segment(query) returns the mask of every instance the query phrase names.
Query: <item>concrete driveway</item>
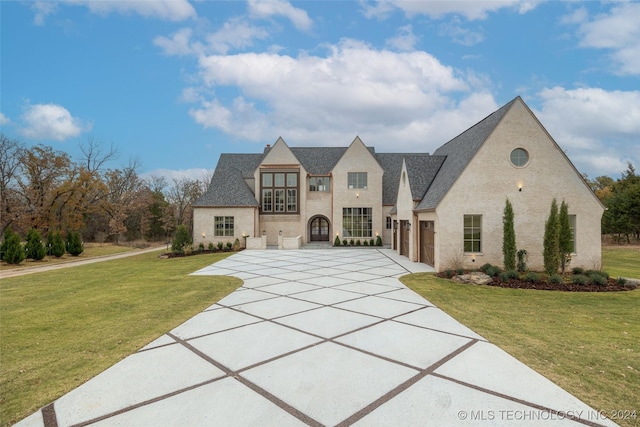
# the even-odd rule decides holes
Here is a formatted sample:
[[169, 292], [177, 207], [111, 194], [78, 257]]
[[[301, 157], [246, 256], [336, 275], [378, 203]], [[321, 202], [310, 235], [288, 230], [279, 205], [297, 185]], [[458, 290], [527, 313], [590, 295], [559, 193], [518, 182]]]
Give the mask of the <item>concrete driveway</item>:
[[199, 275], [231, 275], [245, 280], [241, 288], [109, 369], [20, 422], [18, 426], [226, 426], [347, 425], [384, 426], [616, 425], [593, 409], [458, 322], [403, 285], [397, 278], [412, 272], [429, 271], [427, 265], [412, 263], [388, 249], [352, 249], [243, 251], [192, 274]]

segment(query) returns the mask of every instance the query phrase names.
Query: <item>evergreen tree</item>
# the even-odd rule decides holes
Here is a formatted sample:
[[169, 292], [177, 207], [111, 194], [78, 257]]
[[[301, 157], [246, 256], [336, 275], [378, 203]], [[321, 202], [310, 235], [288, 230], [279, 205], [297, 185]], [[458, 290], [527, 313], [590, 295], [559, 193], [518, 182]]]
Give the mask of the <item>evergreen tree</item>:
[[60, 232], [61, 231], [49, 231], [47, 238], [47, 246], [49, 249], [50, 254], [58, 258], [63, 256], [65, 252], [65, 244]]
[[73, 256], [79, 256], [84, 250], [79, 232], [69, 231], [67, 237], [67, 252]]
[[2, 247], [2, 259], [9, 264], [18, 264], [25, 259], [25, 253], [21, 243], [20, 238], [17, 234], [12, 231], [10, 227], [5, 231], [4, 240]]
[[573, 242], [571, 229], [568, 212], [568, 206], [563, 199], [560, 207], [559, 216], [559, 258], [561, 270], [563, 275], [570, 261], [570, 255], [573, 250]]
[[515, 270], [516, 266], [516, 254], [517, 250], [516, 245], [516, 238], [514, 226], [514, 215], [513, 208], [509, 200], [507, 198], [503, 215], [503, 261], [505, 270]]
[[557, 202], [555, 198], [552, 201], [549, 217], [545, 224], [545, 228], [543, 246], [543, 260], [545, 272], [549, 275], [557, 273], [559, 266], [559, 227]]
[[26, 257], [30, 259], [37, 260], [42, 260], [46, 254], [46, 250], [41, 238], [40, 234], [35, 228], [31, 228], [28, 232], [26, 238], [26, 243], [25, 247]]
[[173, 240], [172, 247], [172, 252], [183, 253], [186, 245], [191, 244], [191, 238], [187, 229], [185, 225], [181, 224], [177, 228], [175, 236]]

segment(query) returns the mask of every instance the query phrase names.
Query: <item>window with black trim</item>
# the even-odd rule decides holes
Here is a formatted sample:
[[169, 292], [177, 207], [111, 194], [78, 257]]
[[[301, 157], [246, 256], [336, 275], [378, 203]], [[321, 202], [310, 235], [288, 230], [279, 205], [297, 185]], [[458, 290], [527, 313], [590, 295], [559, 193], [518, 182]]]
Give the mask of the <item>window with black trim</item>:
[[234, 236], [234, 216], [214, 216], [214, 236]]
[[372, 208], [343, 208], [343, 237], [372, 237]]
[[262, 213], [298, 213], [299, 199], [299, 172], [261, 172]]
[[348, 189], [367, 189], [367, 172], [348, 172]]
[[392, 218], [389, 216], [387, 216], [386, 219], [386, 229], [391, 229], [392, 227]]

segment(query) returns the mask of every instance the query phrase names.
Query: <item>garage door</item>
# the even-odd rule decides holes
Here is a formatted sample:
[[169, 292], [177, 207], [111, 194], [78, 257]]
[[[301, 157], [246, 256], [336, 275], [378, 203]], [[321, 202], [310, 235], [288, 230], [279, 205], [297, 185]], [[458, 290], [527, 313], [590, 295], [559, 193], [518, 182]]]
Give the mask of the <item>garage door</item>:
[[435, 238], [434, 221], [420, 221], [420, 262], [427, 264], [434, 267], [434, 244]]

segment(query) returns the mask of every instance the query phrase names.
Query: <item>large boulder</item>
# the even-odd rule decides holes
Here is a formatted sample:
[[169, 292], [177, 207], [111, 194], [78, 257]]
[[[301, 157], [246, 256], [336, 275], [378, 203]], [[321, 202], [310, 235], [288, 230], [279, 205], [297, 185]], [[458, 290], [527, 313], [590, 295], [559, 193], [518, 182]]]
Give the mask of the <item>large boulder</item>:
[[471, 272], [473, 273], [453, 276], [453, 280], [461, 283], [479, 285], [485, 285], [490, 282], [491, 282], [492, 278], [488, 275], [484, 273], [480, 272]]

